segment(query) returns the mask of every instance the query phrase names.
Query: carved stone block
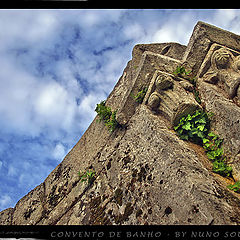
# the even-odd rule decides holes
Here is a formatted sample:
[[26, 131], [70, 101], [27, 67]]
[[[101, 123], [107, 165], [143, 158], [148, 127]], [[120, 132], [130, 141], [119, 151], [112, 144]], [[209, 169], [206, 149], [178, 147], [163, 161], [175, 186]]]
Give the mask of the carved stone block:
[[162, 113], [171, 123], [174, 127], [177, 124], [181, 117], [192, 113], [197, 109], [202, 108], [196, 101], [192, 93], [186, 90], [186, 85], [189, 90], [191, 83], [183, 84], [187, 81], [183, 79], [176, 79], [174, 75], [164, 72], [160, 71], [156, 71], [152, 79], [146, 96], [148, 100], [144, 103], [149, 106], [149, 108], [156, 112]]
[[[206, 111], [214, 113], [214, 119], [211, 124], [211, 130], [215, 131], [219, 134], [220, 138], [224, 139], [223, 146], [224, 151], [228, 151], [233, 158], [239, 153], [240, 141], [240, 135], [239, 137], [240, 127], [239, 123], [240, 115], [239, 101], [240, 99], [240, 91], [239, 87], [240, 83], [240, 52], [216, 43], [210, 47], [210, 48], [204, 60], [201, 65], [199, 72], [197, 75], [198, 79], [198, 87], [201, 100], [205, 107]], [[239, 168], [236, 162], [232, 163], [238, 167], [233, 171], [235, 176]]]
[[205, 59], [202, 64], [198, 75], [200, 79], [206, 82], [217, 85], [220, 91], [224, 92], [226, 97], [231, 99], [235, 97], [240, 97], [239, 93], [240, 77], [240, 53], [236, 51], [218, 44], [213, 44], [207, 54]]
[[160, 100], [160, 96], [157, 92], [153, 92], [150, 96], [148, 100], [148, 107], [149, 105], [151, 109], [156, 110], [159, 106], [160, 102], [161, 98]]
[[173, 80], [171, 76], [167, 74], [161, 74], [157, 77], [156, 82], [156, 89], [159, 91], [168, 89], [172, 87], [173, 85]]

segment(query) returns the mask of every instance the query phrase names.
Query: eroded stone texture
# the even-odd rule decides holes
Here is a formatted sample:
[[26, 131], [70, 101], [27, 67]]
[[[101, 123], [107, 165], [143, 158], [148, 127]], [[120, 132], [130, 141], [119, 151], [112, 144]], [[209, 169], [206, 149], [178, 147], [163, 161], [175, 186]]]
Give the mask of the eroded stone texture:
[[195, 76], [198, 72], [200, 67], [209, 49], [214, 42], [221, 45], [226, 46], [234, 50], [239, 51], [240, 49], [240, 36], [228, 31], [219, 28], [203, 22], [199, 21], [194, 28], [193, 32], [190, 39], [185, 52], [183, 56], [182, 61], [188, 64], [192, 70]]
[[239, 175], [239, 161], [237, 156], [240, 152], [240, 137], [238, 133], [240, 132], [240, 126], [239, 122], [240, 116], [239, 100], [238, 90], [240, 83], [239, 59], [240, 53], [234, 50], [218, 44], [213, 44], [209, 50], [202, 64], [198, 74], [198, 87], [202, 101], [205, 106], [207, 111], [214, 113], [214, 118], [212, 124], [212, 130], [215, 130], [224, 141], [223, 144], [224, 148], [232, 158], [233, 175], [236, 180], [240, 180]]
[[156, 71], [151, 81], [146, 98], [149, 98], [145, 102], [151, 109], [157, 113], [165, 116], [171, 123], [174, 126], [179, 122], [180, 118], [188, 114], [192, 114], [196, 109], [200, 109], [201, 107], [195, 99], [191, 89], [193, 86], [188, 81], [187, 84], [185, 79], [177, 78], [173, 75], [165, 72], [160, 71]]
[[237, 96], [238, 90], [240, 83], [240, 74], [239, 70], [240, 66], [240, 62], [239, 57], [240, 57], [240, 53], [227, 48], [217, 44], [213, 44], [208, 53], [201, 67], [200, 72], [200, 78], [209, 83], [215, 84], [219, 86], [220, 90], [224, 90], [228, 98], [233, 98]]
[[124, 97], [122, 101], [122, 105], [118, 110], [117, 115], [120, 114], [122, 115], [121, 118], [123, 117], [126, 122], [129, 120], [134, 113], [135, 109], [138, 104], [134, 101], [133, 96], [137, 94], [139, 90], [145, 87], [148, 87], [151, 83], [151, 81], [156, 70], [161, 71], [168, 73], [172, 73], [181, 62], [178, 60], [162, 55], [148, 51], [145, 51], [142, 55], [142, 57], [139, 64], [139, 68], [135, 76], [131, 82], [131, 88], [129, 88]]
[[12, 223], [12, 218], [11, 220], [12, 216], [13, 208], [9, 208], [1, 212], [0, 213], [0, 225], [11, 225]]
[[[236, 209], [230, 204], [240, 203], [234, 198], [228, 203], [223, 204], [222, 197], [228, 194], [205, 167], [199, 159], [197, 152], [191, 149], [185, 142], [181, 140], [170, 130], [166, 127], [164, 121], [154, 114], [153, 115], [146, 105], [142, 105], [137, 108], [135, 115], [130, 119], [129, 128], [119, 143], [117, 149], [110, 146], [106, 147], [102, 153], [100, 159], [105, 167], [92, 186], [74, 207], [71, 216], [64, 216], [58, 223], [79, 224], [190, 224], [209, 224], [213, 222], [216, 224], [233, 224], [231, 219], [237, 215]], [[111, 153], [111, 159], [107, 156]]]
[[[44, 225], [67, 224], [71, 225], [98, 224], [210, 224], [240, 224], [240, 205], [239, 194], [233, 192], [226, 188], [230, 181], [211, 172], [211, 164], [202, 148], [196, 145], [179, 139], [173, 129], [181, 117], [201, 107], [215, 114], [211, 125], [211, 131], [215, 131], [224, 140], [223, 144], [224, 150], [231, 156], [234, 178], [240, 180], [240, 122], [240, 104], [239, 73], [240, 37], [205, 23], [198, 22], [187, 47], [176, 43], [140, 44], [135, 46], [132, 53], [132, 58], [127, 64], [121, 77], [106, 101], [106, 105], [111, 107], [113, 111], [117, 110], [116, 118], [122, 126], [110, 134], [103, 122], [97, 122], [97, 116], [79, 141], [56, 168], [49, 175], [42, 184], [38, 186], [19, 201], [13, 209], [6, 209], [0, 213], [0, 224], [35, 224]], [[172, 74], [178, 66], [184, 66], [187, 71], [191, 71], [191, 77], [197, 77], [197, 89], [189, 80]], [[81, 182], [78, 175], [78, 171], [83, 172], [89, 169], [96, 171], [93, 183]], [[133, 97], [143, 88], [148, 89], [141, 105]], [[194, 94], [195, 90], [199, 91], [202, 104], [197, 103]]]
[[12, 225], [33, 225], [37, 224], [44, 214], [44, 206], [43, 208], [44, 200], [44, 188], [43, 184], [41, 184], [38, 186], [24, 197], [20, 200], [19, 200], [14, 209], [13, 214], [12, 221]]

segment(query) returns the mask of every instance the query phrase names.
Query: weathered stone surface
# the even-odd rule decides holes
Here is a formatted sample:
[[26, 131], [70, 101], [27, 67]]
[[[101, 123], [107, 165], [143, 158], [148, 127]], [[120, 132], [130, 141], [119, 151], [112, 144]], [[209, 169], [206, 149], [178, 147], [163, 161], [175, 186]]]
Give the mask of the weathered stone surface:
[[[151, 109], [157, 113], [165, 116], [171, 123], [174, 127], [180, 119], [180, 118], [188, 114], [192, 114], [196, 109], [200, 109], [201, 107], [195, 99], [193, 94], [186, 89], [186, 83], [185, 85], [185, 89], [182, 85], [183, 80], [179, 82], [179, 78], [176, 79], [174, 75], [164, 72], [157, 70], [154, 75], [148, 88], [148, 91], [146, 95], [146, 99], [148, 99], [144, 103], [148, 105]], [[190, 87], [188, 84], [188, 90]]]
[[7, 209], [3, 210], [5, 211], [0, 212], [0, 225], [11, 225], [12, 223], [12, 216], [13, 208], [9, 208]]
[[[239, 200], [232, 197], [229, 201], [233, 203], [222, 204], [222, 196], [228, 196], [228, 190], [223, 190], [222, 186], [217, 182], [212, 174], [208, 171], [199, 157], [197, 152], [189, 147], [186, 142], [180, 140], [171, 130], [166, 127], [163, 119], [157, 115], [153, 115], [146, 105], [141, 105], [137, 109], [135, 114], [129, 123], [129, 128], [126, 132], [116, 148], [109, 146], [104, 149], [100, 158], [105, 168], [98, 177], [91, 188], [72, 209], [71, 217], [64, 215], [57, 224], [148, 224], [209, 224], [213, 222], [216, 224], [233, 224], [231, 219], [237, 214], [235, 209], [232, 204], [239, 203]], [[215, 211], [218, 205], [218, 212]], [[109, 160], [109, 154], [112, 154]]]
[[119, 109], [117, 114], [121, 114], [120, 113], [124, 115], [124, 119], [129, 120], [133, 114], [137, 105], [138, 105], [134, 100], [132, 96], [136, 95], [141, 88], [145, 87], [149, 87], [147, 86], [151, 85], [151, 81], [156, 70], [161, 71], [168, 73], [173, 73], [177, 66], [181, 64], [181, 61], [165, 56], [151, 52], [147, 51], [146, 50], [143, 54], [141, 59], [139, 68], [136, 74], [134, 79], [131, 82], [132, 84], [128, 91], [125, 95], [122, 106]]
[[219, 86], [219, 90], [223, 89], [226, 94], [226, 97], [231, 99], [237, 96], [238, 90], [240, 83], [240, 75], [239, 71], [240, 65], [239, 56], [240, 58], [240, 53], [228, 48], [222, 46], [217, 44], [213, 44], [210, 49], [199, 71], [199, 78], [203, 78], [203, 80], [210, 83], [215, 84]]
[[225, 138], [223, 143], [229, 151], [231, 155], [235, 156], [235, 155], [239, 153], [240, 147], [240, 135], [239, 137], [240, 126], [239, 122], [240, 116], [240, 108], [231, 100], [225, 98], [217, 89], [217, 87], [207, 83], [201, 82], [199, 85], [199, 89], [201, 96], [201, 98], [206, 107], [206, 110], [214, 113], [212, 124], [212, 129], [218, 133], [221, 138]]
[[200, 68], [198, 75], [198, 87], [202, 101], [207, 111], [214, 113], [214, 120], [212, 123], [212, 129], [216, 131], [224, 140], [223, 144], [224, 148], [232, 158], [233, 175], [236, 180], [240, 180], [239, 170], [239, 161], [237, 156], [240, 152], [240, 137], [238, 133], [240, 132], [240, 114], [238, 90], [240, 83], [240, 79], [239, 62], [240, 52], [218, 44], [213, 44], [209, 50]]
[[132, 56], [133, 54], [133, 61], [136, 65], [133, 66], [135, 67], [139, 63], [143, 53], [146, 51], [147, 51], [159, 54], [173, 58], [179, 60], [181, 60], [184, 53], [186, 49], [186, 46], [176, 43], [171, 42], [169, 43], [165, 43], [145, 44], [137, 44], [133, 49]]
[[192, 84], [188, 81], [184, 80], [180, 81], [179, 84], [187, 91], [188, 91], [192, 92], [194, 88]]
[[27, 225], [33, 225], [37, 223], [41, 218], [44, 214], [44, 188], [43, 184], [41, 184], [38, 186], [27, 195], [21, 199], [19, 200], [14, 209], [12, 220], [12, 224], [15, 225], [22, 225], [20, 224]]
[[240, 48], [240, 36], [228, 31], [219, 28], [203, 22], [199, 21], [196, 25], [194, 29], [186, 50], [183, 57], [183, 62], [187, 62], [191, 67], [194, 74], [197, 74], [202, 62], [204, 59], [210, 47], [213, 43], [217, 43], [221, 45], [227, 46], [239, 52]]
[[[205, 23], [199, 22], [195, 27], [188, 46], [172, 43], [139, 44], [134, 47], [132, 54], [132, 58], [128, 63], [121, 77], [106, 101], [106, 105], [117, 111], [116, 119], [122, 126], [111, 134], [102, 122], [97, 122], [97, 116], [79, 141], [56, 168], [49, 175], [42, 184], [38, 186], [19, 201], [14, 208], [6, 209], [0, 213], [0, 224], [35, 224], [44, 225], [67, 224], [71, 225], [98, 224], [210, 224], [240, 224], [240, 201], [239, 194], [230, 191], [226, 186], [234, 181], [213, 173], [211, 165], [202, 147], [179, 139], [173, 129], [180, 118], [200, 108], [214, 113], [211, 130], [217, 132], [220, 137], [224, 138], [223, 147], [225, 152], [231, 157], [234, 180], [240, 180], [240, 121], [240, 92], [239, 88], [240, 50], [240, 37]], [[197, 77], [197, 89], [190, 80], [173, 74], [178, 66], [184, 66], [187, 71], [193, 70], [190, 77]], [[78, 173], [89, 169], [95, 170], [96, 174], [92, 183], [81, 182]], [[143, 88], [148, 89], [141, 105], [133, 97]], [[195, 99], [196, 89], [201, 97], [201, 106]]]

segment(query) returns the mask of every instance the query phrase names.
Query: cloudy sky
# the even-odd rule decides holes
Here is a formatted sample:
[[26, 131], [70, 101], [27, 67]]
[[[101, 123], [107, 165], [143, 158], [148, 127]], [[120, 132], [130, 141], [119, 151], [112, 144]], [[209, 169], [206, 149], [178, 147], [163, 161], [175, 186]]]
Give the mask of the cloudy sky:
[[131, 58], [131, 52], [134, 46], [139, 43], [168, 42], [177, 42], [186, 45], [197, 21], [204, 21], [240, 35], [240, 10], [234, 10], [116, 10], [61, 10], [0, 10], [0, 109], [0, 211], [10, 207], [14, 207], [18, 200], [43, 181], [48, 175], [62, 160], [72, 147], [76, 144], [95, 116], [95, 105], [107, 97], [120, 77], [126, 64]]

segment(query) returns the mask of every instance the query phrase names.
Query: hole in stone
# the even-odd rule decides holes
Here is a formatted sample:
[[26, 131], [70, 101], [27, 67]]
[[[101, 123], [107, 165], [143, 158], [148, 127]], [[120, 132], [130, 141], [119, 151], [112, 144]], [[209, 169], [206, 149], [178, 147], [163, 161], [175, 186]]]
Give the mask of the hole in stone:
[[111, 167], [111, 161], [109, 161], [107, 165], [107, 169], [108, 171]]
[[152, 179], [152, 174], [150, 174], [147, 179], [149, 180], [147, 181], [151, 181]]
[[165, 214], [168, 215], [172, 213], [172, 209], [169, 207], [168, 206], [165, 210]]
[[151, 208], [148, 210], [148, 214], [152, 214], [152, 209]]
[[160, 184], [163, 184], [163, 180], [162, 181], [161, 179]]
[[171, 46], [169, 45], [168, 45], [162, 49], [161, 54], [161, 55], [165, 55], [169, 50]]
[[142, 215], [143, 211], [140, 209], [138, 209], [136, 213], [136, 217], [138, 217]]
[[199, 208], [198, 207], [200, 206], [196, 205], [198, 206], [193, 205], [192, 208], [192, 213], [198, 213], [199, 212]]
[[149, 170], [150, 169], [147, 163], [145, 166], [146, 171], [147, 170]]

